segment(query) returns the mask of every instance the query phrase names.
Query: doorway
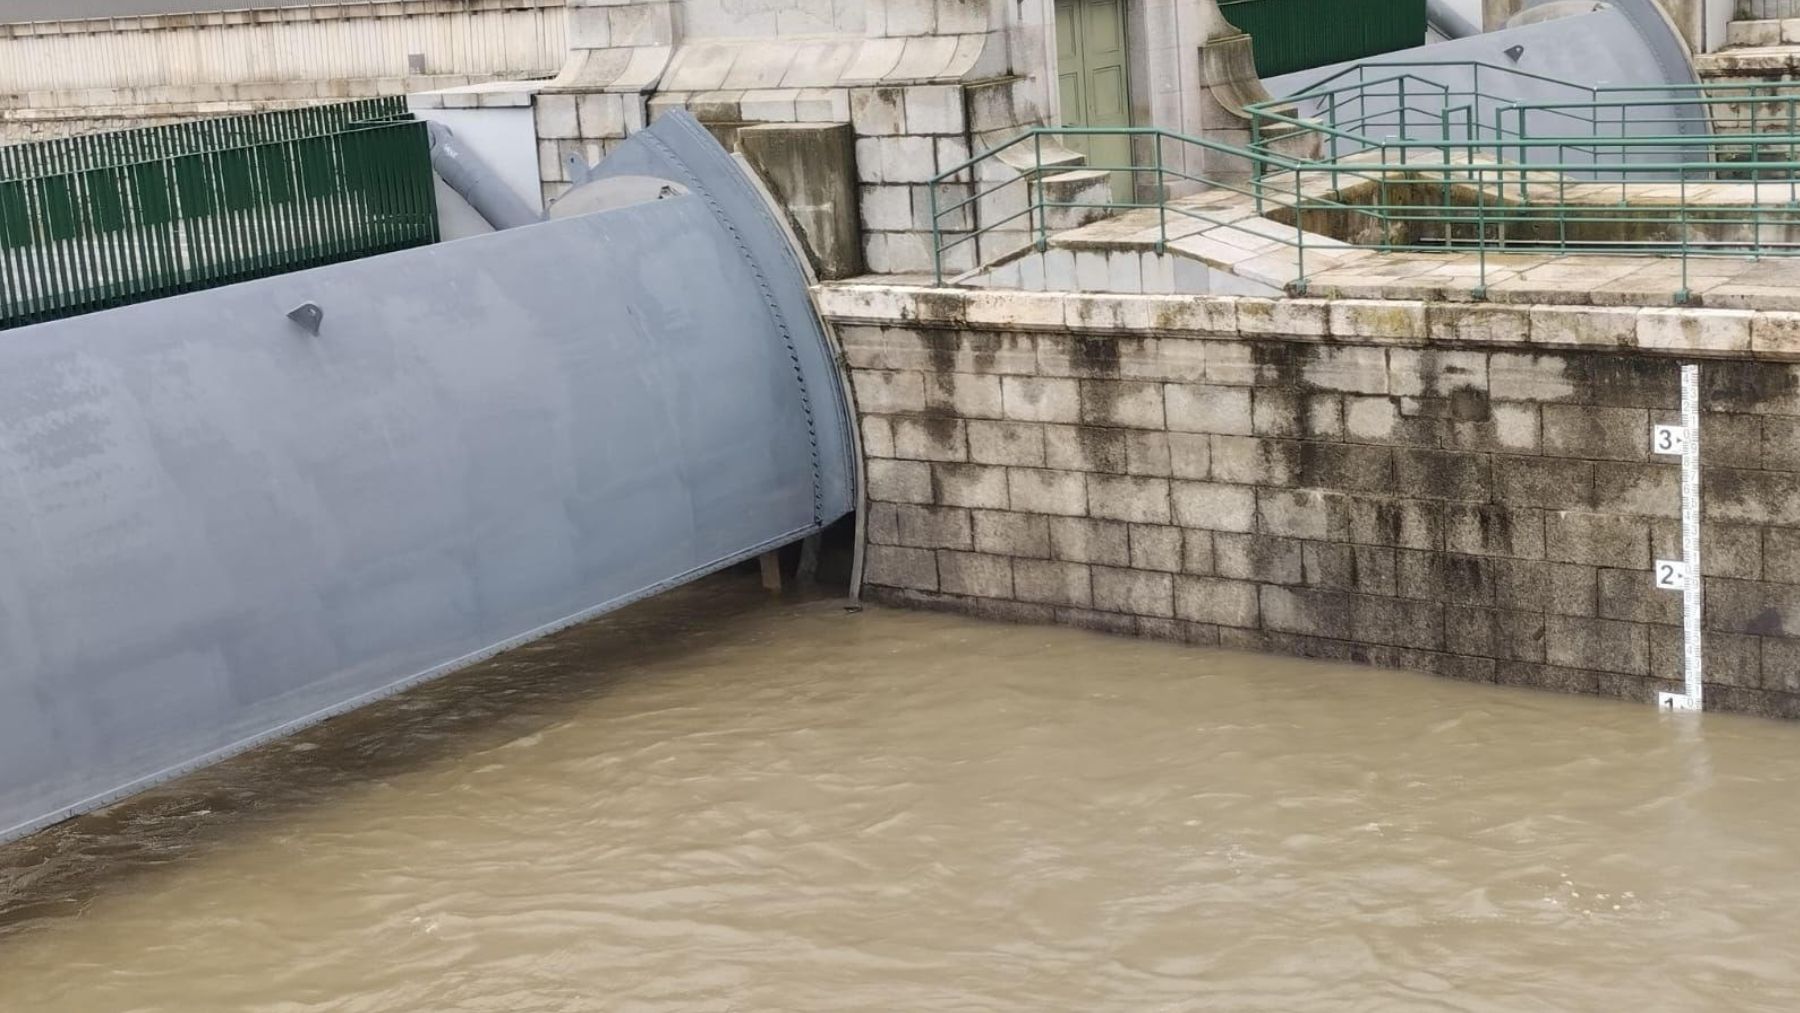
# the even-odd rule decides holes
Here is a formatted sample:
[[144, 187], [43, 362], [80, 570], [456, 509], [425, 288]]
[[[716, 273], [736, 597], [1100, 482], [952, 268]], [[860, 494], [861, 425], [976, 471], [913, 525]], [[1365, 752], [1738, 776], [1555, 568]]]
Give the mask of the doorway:
[[[1126, 127], [1131, 125], [1130, 95], [1125, 0], [1055, 0], [1058, 80], [1063, 126]], [[1128, 135], [1067, 137], [1065, 145], [1086, 155], [1088, 164], [1095, 167], [1131, 166], [1132, 144]], [[1112, 180], [1114, 201], [1134, 201], [1133, 172], [1115, 169]]]

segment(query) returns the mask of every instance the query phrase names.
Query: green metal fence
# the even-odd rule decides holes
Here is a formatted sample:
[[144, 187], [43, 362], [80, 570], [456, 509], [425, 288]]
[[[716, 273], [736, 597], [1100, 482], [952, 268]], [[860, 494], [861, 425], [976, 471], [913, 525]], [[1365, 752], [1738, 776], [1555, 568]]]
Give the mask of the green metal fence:
[[190, 121], [118, 131], [0, 146], [0, 179], [17, 179], [73, 172], [336, 133], [358, 125], [411, 118], [404, 96], [357, 100], [239, 116]]
[[[1464, 92], [1398, 72], [1358, 80], [1352, 90], [1333, 84], [1305, 97], [1328, 100], [1323, 115], [1294, 117], [1280, 102], [1251, 107], [1258, 129], [1249, 147], [1152, 128], [1058, 128], [1033, 130], [938, 176], [930, 190], [938, 280], [953, 250], [967, 263], [966, 248], [1010, 234], [1044, 250], [1057, 219], [1075, 212], [1155, 212], [1139, 218], [1163, 245], [1201, 229], [1222, 228], [1253, 235], [1257, 244], [1284, 247], [1294, 261], [1296, 290], [1305, 290], [1314, 249], [1349, 244], [1391, 253], [1460, 251], [1476, 255], [1473, 295], [1485, 295], [1490, 253], [1664, 256], [1680, 262], [1670, 297], [1687, 301], [1690, 266], [1706, 258], [1757, 259], [1800, 255], [1800, 82], [1656, 89], [1582, 87], [1555, 101], [1504, 102], [1487, 87], [1513, 71], [1483, 64], [1480, 87]], [[1133, 136], [1133, 165], [1089, 165], [1089, 169], [1133, 175], [1132, 199], [1056, 200], [1044, 181], [1066, 166], [1056, 153], [1064, 135], [1119, 132]], [[1238, 195], [1235, 206], [1170, 200], [1165, 195], [1198, 191]], [[991, 165], [1030, 163], [1035, 149], [1038, 163], [1010, 176]], [[1202, 164], [1234, 165], [1236, 171], [1194, 172]]]
[[1252, 36], [1257, 70], [1262, 77], [1271, 77], [1418, 46], [1424, 43], [1426, 28], [1426, 0], [1220, 0], [1219, 9], [1231, 24]]
[[404, 118], [404, 107], [387, 99], [0, 148], [0, 329], [436, 242], [438, 229], [426, 123]]

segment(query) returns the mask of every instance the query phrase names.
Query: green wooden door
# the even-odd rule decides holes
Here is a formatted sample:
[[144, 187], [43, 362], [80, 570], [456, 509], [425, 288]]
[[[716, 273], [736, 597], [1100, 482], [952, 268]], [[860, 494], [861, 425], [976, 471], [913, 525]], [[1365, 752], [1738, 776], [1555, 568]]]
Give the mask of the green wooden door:
[[[1129, 127], [1130, 115], [1125, 17], [1125, 0], [1055, 0], [1059, 82], [1063, 125], [1099, 127]], [[1068, 146], [1087, 155], [1089, 164], [1099, 168], [1131, 165], [1131, 142], [1127, 136], [1068, 137]], [[1113, 179], [1114, 201], [1132, 201], [1132, 172], [1115, 171]]]

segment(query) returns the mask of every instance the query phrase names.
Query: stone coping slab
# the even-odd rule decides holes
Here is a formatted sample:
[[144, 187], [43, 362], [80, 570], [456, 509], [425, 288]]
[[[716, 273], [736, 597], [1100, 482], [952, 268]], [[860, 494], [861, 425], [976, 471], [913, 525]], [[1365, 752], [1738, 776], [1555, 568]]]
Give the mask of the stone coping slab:
[[815, 297], [822, 316], [835, 323], [932, 328], [972, 327], [1011, 331], [1043, 331], [1144, 336], [1251, 338], [1416, 346], [1449, 345], [1461, 348], [1625, 350], [1670, 357], [1800, 361], [1800, 312], [1686, 307], [1587, 306], [1519, 303], [1454, 303], [1404, 299], [1270, 298], [1217, 295], [1144, 295], [954, 289], [862, 279], [816, 286]]

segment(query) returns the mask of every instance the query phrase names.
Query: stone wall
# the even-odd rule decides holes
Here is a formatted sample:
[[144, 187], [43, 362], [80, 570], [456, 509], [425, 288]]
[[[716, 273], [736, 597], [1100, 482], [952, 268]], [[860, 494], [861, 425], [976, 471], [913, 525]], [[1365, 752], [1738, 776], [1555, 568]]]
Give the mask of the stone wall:
[[0, 143], [298, 106], [341, 99], [406, 94], [485, 81], [550, 76], [561, 66], [568, 48], [564, 0], [375, 0], [364, 3], [10, 24], [0, 24]]
[[869, 593], [883, 601], [1225, 646], [1416, 669], [1460, 678], [1648, 700], [1681, 680], [1680, 594], [1651, 587], [1652, 560], [1679, 557], [1678, 463], [1647, 454], [1651, 423], [1677, 421], [1679, 355], [1703, 356], [1707, 707], [1800, 717], [1800, 367], [1781, 360], [1800, 354], [1800, 314], [1736, 311], [974, 292], [865, 286], [821, 289], [821, 305], [838, 323], [852, 373], [868, 458]]

